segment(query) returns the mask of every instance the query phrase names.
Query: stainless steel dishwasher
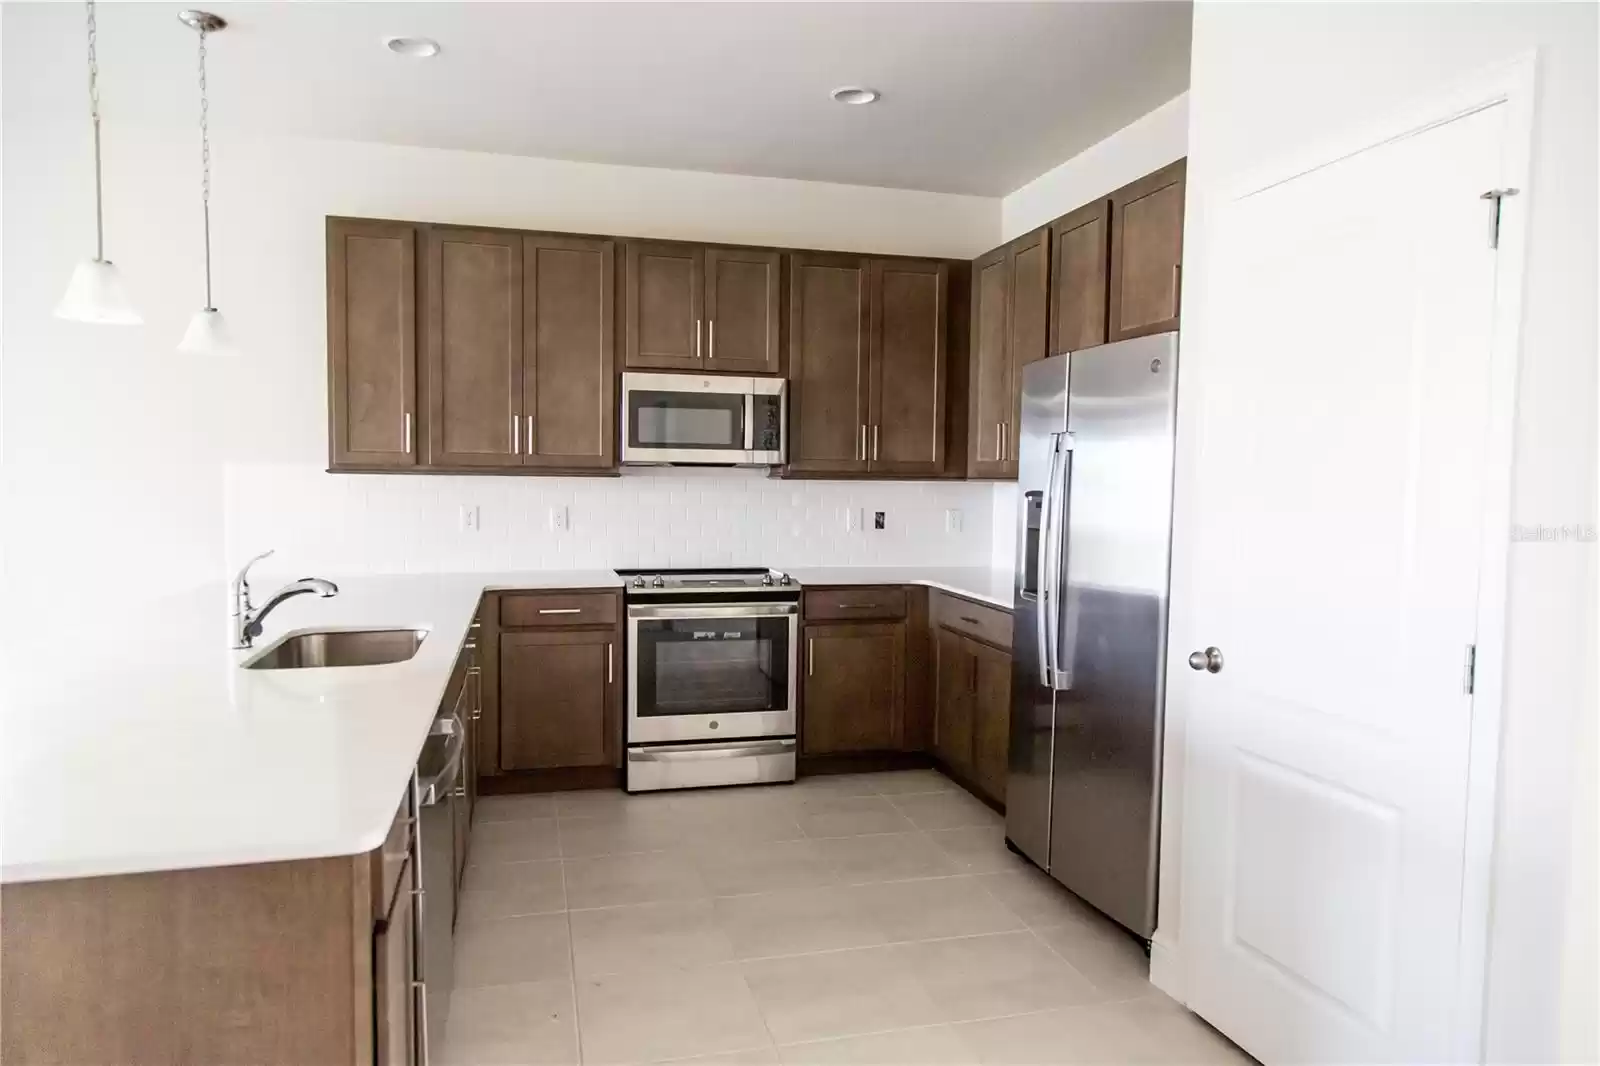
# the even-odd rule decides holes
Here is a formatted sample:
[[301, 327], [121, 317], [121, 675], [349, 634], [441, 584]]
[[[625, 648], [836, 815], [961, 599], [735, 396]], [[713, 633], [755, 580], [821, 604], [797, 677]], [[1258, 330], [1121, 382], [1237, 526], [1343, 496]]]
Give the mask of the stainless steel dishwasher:
[[465, 756], [466, 728], [455, 712], [436, 718], [418, 761], [418, 852], [420, 859], [421, 892], [415, 917], [418, 935], [416, 941], [420, 996], [419, 1013], [422, 1017], [420, 1065], [434, 1061], [433, 1053], [442, 1046], [454, 972], [453, 933], [456, 887], [455, 864], [457, 824], [455, 806], [465, 801], [456, 794]]

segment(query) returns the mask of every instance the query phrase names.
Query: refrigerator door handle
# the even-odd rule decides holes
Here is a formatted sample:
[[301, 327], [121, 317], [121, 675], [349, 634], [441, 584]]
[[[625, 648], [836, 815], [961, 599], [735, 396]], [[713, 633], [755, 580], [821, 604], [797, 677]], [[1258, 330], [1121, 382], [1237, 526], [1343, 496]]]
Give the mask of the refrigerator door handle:
[[1050, 434], [1051, 456], [1041, 507], [1042, 528], [1037, 543], [1037, 557], [1036, 564], [1039, 587], [1038, 603], [1035, 611], [1037, 648], [1042, 684], [1047, 688], [1052, 688], [1054, 675], [1051, 651], [1049, 617], [1055, 612], [1055, 598], [1050, 577], [1055, 556], [1050, 547], [1055, 507], [1056, 470], [1060, 460], [1059, 434]]
[[1051, 434], [1052, 452], [1045, 498], [1043, 502], [1045, 527], [1040, 540], [1040, 568], [1041, 602], [1038, 618], [1042, 680], [1045, 687], [1057, 691], [1070, 689], [1070, 671], [1061, 669], [1056, 660], [1060, 645], [1060, 623], [1065, 607], [1061, 582], [1065, 569], [1067, 548], [1066, 523], [1068, 515], [1067, 498], [1070, 482], [1068, 476], [1073, 448], [1073, 439], [1070, 431]]

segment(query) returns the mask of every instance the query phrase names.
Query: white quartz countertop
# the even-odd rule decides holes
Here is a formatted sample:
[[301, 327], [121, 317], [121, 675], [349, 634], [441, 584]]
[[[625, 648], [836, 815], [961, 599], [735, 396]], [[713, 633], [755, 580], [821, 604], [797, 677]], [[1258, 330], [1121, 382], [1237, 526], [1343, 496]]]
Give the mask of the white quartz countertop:
[[840, 566], [836, 567], [797, 567], [787, 572], [802, 585], [925, 585], [1010, 611], [1013, 605], [1014, 577], [1012, 571], [975, 567]]
[[[381, 845], [403, 794], [484, 590], [621, 587], [622, 581], [609, 569], [499, 573], [339, 577], [337, 597], [294, 596], [269, 616], [258, 650], [289, 631], [311, 628], [424, 628], [429, 632], [412, 660], [382, 666], [252, 671], [238, 666], [256, 651], [231, 651], [227, 589], [222, 585], [148, 604], [120, 604], [110, 628], [92, 639], [42, 640], [14, 660], [26, 668], [7, 670], [0, 709], [0, 882], [11, 883], [361, 854]], [[1012, 575], [983, 568], [797, 567], [789, 571], [802, 585], [923, 584], [1010, 610]], [[258, 605], [283, 583], [281, 575], [253, 575]]]
[[[230, 650], [227, 588], [220, 586], [148, 605], [118, 604], [115, 627], [96, 638], [49, 642], [28, 650], [26, 668], [7, 671], [0, 750], [0, 882], [21, 882], [358, 854], [380, 846], [401, 799], [484, 589], [618, 587], [621, 581], [609, 570], [460, 575], [333, 577], [342, 591], [334, 598], [294, 596], [269, 616], [258, 650], [294, 628], [411, 627], [430, 630], [414, 657], [404, 663], [333, 669], [243, 670], [237, 664], [255, 652]], [[264, 576], [252, 576], [258, 605], [283, 581]]]

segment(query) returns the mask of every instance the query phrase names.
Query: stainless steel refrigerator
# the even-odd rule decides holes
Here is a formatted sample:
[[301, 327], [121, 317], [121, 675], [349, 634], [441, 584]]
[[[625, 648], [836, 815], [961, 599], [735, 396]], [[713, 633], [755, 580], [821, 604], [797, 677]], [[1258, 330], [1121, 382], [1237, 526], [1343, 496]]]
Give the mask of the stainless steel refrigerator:
[[1143, 938], [1151, 937], [1155, 921], [1177, 366], [1177, 333], [1164, 333], [1054, 356], [1023, 368], [1007, 820], [1007, 838], [1014, 847], [1084, 900]]

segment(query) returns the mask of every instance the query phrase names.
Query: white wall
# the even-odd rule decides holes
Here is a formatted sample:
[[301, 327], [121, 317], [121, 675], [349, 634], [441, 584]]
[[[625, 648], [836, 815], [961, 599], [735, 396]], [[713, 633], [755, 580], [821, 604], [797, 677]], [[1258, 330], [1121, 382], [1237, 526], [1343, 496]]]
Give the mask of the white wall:
[[[1352, 131], [1530, 47], [1538, 48], [1539, 82], [1530, 186], [1517, 209], [1529, 211], [1523, 332], [1515, 437], [1513, 523], [1595, 524], [1597, 337], [1594, 294], [1600, 286], [1596, 257], [1597, 8], [1589, 4], [1200, 4], [1195, 12], [1190, 110], [1184, 325], [1185, 378], [1204, 373], [1208, 301], [1204, 269], [1213, 244], [1207, 218], [1249, 173], [1338, 133]], [[1568, 860], [1573, 831], [1572, 782], [1597, 775], [1592, 744], [1575, 760], [1575, 723], [1595, 713], [1595, 544], [1515, 543], [1511, 553], [1507, 660], [1485, 1037], [1490, 1062], [1548, 1062], [1558, 1058], [1566, 915], [1594, 907], [1593, 887]], [[1182, 950], [1172, 862], [1163, 861], [1161, 947]], [[1571, 964], [1593, 1010], [1593, 945]], [[1180, 472], [1176, 535], [1195, 485]], [[1163, 823], [1163, 856], [1183, 828], [1168, 816]], [[1169, 745], [1184, 725], [1169, 706]], [[1180, 441], [1194, 438], [1180, 408]], [[1569, 909], [1569, 885], [1588, 900]], [[1598, 1055], [1592, 1041], [1579, 1055], [1592, 1061]]]
[[1189, 95], [1186, 91], [1005, 196], [1001, 203], [1002, 240], [1006, 242], [1186, 155], [1188, 139]]
[[[1188, 93], [1183, 93], [1004, 197], [1000, 205], [1002, 240], [1006, 242], [1186, 155], [1189, 105]], [[993, 566], [1006, 570], [1014, 568], [1017, 489], [1015, 482], [995, 484], [992, 520]]]
[[[82, 8], [72, 4], [5, 5], [3, 39], [5, 638], [40, 632], [54, 622], [80, 624], [82, 603], [106, 598], [137, 599], [220, 578], [244, 550], [279, 542], [296, 550], [295, 566], [315, 571], [322, 555], [349, 554], [351, 528], [370, 539], [370, 559], [404, 566], [437, 560], [524, 559], [530, 566], [577, 551], [530, 548], [539, 523], [520, 523], [551, 494], [567, 491], [539, 479], [336, 478], [326, 474], [324, 218], [329, 213], [968, 258], [998, 243], [999, 202], [991, 198], [563, 162], [348, 142], [260, 138], [230, 133], [227, 115], [215, 110], [213, 226], [217, 302], [246, 351], [242, 361], [220, 364], [184, 357], [173, 351], [188, 315], [202, 303], [197, 133], [188, 128], [135, 129], [117, 123], [116, 85], [104, 85], [107, 253], [121, 267], [147, 322], [141, 327], [96, 327], [55, 320], [49, 315], [76, 259], [92, 253], [92, 176], [82, 66]], [[966, 523], [968, 534], [946, 538], [942, 506], [972, 506], [969, 486], [892, 486], [856, 494], [816, 483], [781, 487], [785, 520], [805, 545], [805, 561], [834, 561], [831, 512], [856, 500], [886, 500], [892, 528], [882, 540], [838, 546], [844, 562], [893, 543], [953, 563], [986, 561], [990, 544], [986, 520]], [[377, 517], [414, 507], [429, 511], [417, 522], [453, 523], [458, 499], [482, 499], [486, 529], [471, 548], [425, 541]], [[621, 542], [621, 533], [594, 519], [618, 501], [640, 496], [619, 482], [571, 482], [571, 492], [595, 501], [586, 516], [585, 559]], [[692, 507], [656, 511], [668, 544], [694, 543], [709, 518]], [[752, 522], [728, 504], [752, 498], [748, 486], [735, 478], [710, 511], [720, 523]], [[718, 558], [748, 540], [718, 538]]]

